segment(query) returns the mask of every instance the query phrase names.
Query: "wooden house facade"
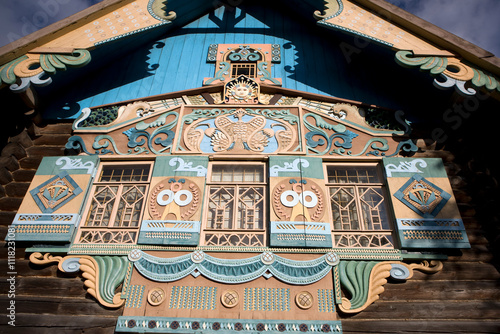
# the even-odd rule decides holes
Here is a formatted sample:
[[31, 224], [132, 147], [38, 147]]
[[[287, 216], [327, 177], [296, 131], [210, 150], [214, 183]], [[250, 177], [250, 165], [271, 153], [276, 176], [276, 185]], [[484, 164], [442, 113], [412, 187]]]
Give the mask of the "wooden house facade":
[[0, 92], [9, 121], [2, 124], [0, 208], [4, 268], [1, 299], [7, 306], [1, 333], [284, 333], [499, 333], [500, 300], [498, 262], [498, 167], [493, 158], [494, 113], [500, 109], [500, 59], [381, 0], [203, 1], [105, 0], [87, 10], [0, 49]]

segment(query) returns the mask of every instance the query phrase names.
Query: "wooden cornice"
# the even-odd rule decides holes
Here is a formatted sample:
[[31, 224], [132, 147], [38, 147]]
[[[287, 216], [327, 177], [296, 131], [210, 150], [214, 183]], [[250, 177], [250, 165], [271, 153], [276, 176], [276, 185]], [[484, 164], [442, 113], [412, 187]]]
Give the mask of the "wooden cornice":
[[447, 31], [383, 0], [354, 0], [360, 5], [382, 16], [400, 26], [438, 46], [451, 52], [458, 54], [466, 60], [489, 72], [496, 75], [500, 75], [500, 59], [490, 52]]
[[[67, 33], [67, 32], [79, 27], [105, 13], [111, 12], [129, 2], [134, 0], [103, 0], [103, 1], [77, 13], [50, 25], [24, 37], [14, 42], [0, 48], [0, 64], [4, 64], [26, 54], [39, 46], [43, 45]], [[69, 52], [69, 50], [51, 50], [51, 52], [65, 53]]]

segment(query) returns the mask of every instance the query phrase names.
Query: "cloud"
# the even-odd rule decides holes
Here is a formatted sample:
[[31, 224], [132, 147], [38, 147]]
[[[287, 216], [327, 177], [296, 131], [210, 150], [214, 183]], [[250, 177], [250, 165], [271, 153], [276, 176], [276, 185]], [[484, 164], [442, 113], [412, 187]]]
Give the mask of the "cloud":
[[480, 47], [500, 56], [500, 38], [498, 37], [500, 30], [500, 1], [496, 0], [391, 0], [387, 0], [390, 2], [413, 14], [442, 28]]
[[59, 21], [103, 0], [19, 0], [17, 1], [2, 1], [0, 13], [0, 28], [3, 33], [0, 36], [0, 46], [8, 44], [18, 39], [36, 31], [53, 23]]

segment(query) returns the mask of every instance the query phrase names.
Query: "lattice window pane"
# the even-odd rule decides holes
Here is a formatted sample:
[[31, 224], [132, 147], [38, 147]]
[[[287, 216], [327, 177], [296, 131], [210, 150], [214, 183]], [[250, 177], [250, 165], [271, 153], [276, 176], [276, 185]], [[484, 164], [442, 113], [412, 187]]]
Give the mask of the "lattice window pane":
[[385, 248], [393, 248], [389, 219], [383, 188], [376, 166], [339, 166], [334, 164], [327, 166], [327, 177], [333, 221], [334, 247], [362, 247]]
[[373, 187], [367, 188], [361, 187], [357, 190], [359, 190], [359, 194], [364, 223], [364, 228], [368, 230], [380, 230], [389, 228], [388, 223], [388, 219], [386, 209], [384, 203], [384, 199], [381, 187]]
[[93, 197], [91, 206], [89, 210], [89, 214], [85, 226], [109, 226], [111, 219], [112, 211], [115, 201], [119, 186], [100, 186], [97, 187]]
[[243, 229], [262, 229], [264, 219], [263, 215], [264, 209], [263, 207], [264, 203], [264, 187], [240, 187], [239, 189], [238, 216], [238, 228]]
[[139, 225], [140, 215], [143, 205], [146, 188], [146, 186], [124, 186], [120, 200], [117, 213], [114, 224], [115, 227], [135, 227]]
[[[230, 246], [265, 246], [265, 231], [264, 231], [266, 188], [263, 183], [265, 179], [264, 164], [212, 164], [210, 183], [208, 190], [209, 195], [207, 204], [208, 208], [204, 233], [205, 245]], [[244, 231], [252, 231], [251, 233]]]
[[235, 187], [221, 187], [219, 188], [210, 188], [209, 207], [208, 214], [208, 218], [207, 227], [215, 229], [229, 229], [233, 228], [232, 218], [234, 210], [234, 203]]
[[240, 75], [244, 75], [250, 78], [255, 78], [256, 68], [256, 64], [254, 63], [233, 63], [231, 66], [231, 78], [236, 78], [240, 76]]
[[372, 167], [368, 166], [364, 167], [346, 167], [328, 166], [327, 169], [328, 179], [328, 183], [378, 183], [380, 182], [376, 167]]
[[355, 199], [355, 187], [330, 187], [330, 195], [333, 217], [334, 227], [335, 229], [354, 230], [360, 229], [360, 227]]

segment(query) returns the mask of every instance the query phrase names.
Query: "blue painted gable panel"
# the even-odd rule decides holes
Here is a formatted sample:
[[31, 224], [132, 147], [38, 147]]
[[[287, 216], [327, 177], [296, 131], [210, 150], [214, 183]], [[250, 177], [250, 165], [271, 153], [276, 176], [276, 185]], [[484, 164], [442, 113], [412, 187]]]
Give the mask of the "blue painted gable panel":
[[[272, 76], [282, 79], [283, 87], [309, 92], [350, 99], [391, 107], [391, 99], [384, 93], [387, 89], [377, 82], [372, 82], [379, 74], [372, 71], [388, 66], [398, 67], [391, 57], [383, 56], [389, 65], [381, 65], [376, 59], [374, 64], [370, 64], [369, 47], [347, 56], [339, 36], [310, 22], [302, 22], [298, 18], [285, 15], [277, 8], [249, 5], [245, 5], [235, 10], [229, 10], [221, 7], [183, 27], [169, 33], [167, 37], [146, 44], [130, 54], [123, 56], [117, 49], [115, 54], [109, 55], [113, 60], [94, 73], [88, 75], [88, 80], [82, 80], [66, 94], [60, 94], [47, 109], [44, 115], [48, 118], [77, 118], [79, 110], [83, 108], [200, 87], [204, 78], [214, 76], [215, 64], [206, 62], [206, 56], [210, 44], [281, 44], [282, 60], [280, 64], [273, 64]], [[351, 59], [358, 56], [357, 63]]]

